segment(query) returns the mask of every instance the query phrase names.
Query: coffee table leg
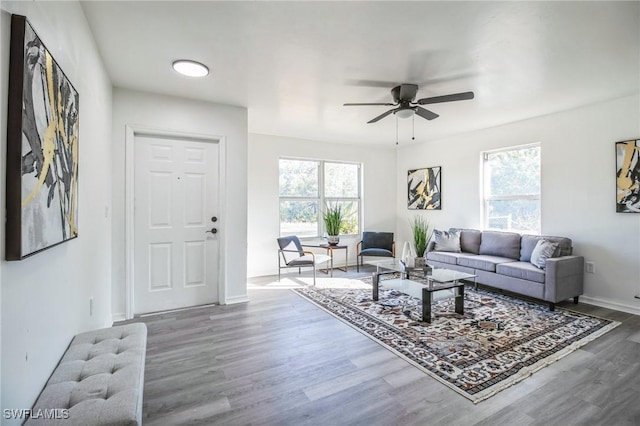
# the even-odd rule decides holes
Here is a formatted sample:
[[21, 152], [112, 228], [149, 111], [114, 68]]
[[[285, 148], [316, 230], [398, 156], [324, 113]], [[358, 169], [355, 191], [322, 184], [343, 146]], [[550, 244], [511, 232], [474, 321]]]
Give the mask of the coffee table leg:
[[372, 276], [372, 282], [373, 292], [372, 296], [374, 301], [378, 301], [379, 297], [379, 286], [378, 279], [379, 281], [379, 276], [377, 273], [373, 273]]
[[462, 315], [464, 314], [464, 285], [457, 287], [457, 293], [455, 297], [455, 312]]
[[425, 322], [431, 323], [431, 314], [432, 296], [432, 292], [427, 290], [426, 288], [422, 288], [422, 320]]

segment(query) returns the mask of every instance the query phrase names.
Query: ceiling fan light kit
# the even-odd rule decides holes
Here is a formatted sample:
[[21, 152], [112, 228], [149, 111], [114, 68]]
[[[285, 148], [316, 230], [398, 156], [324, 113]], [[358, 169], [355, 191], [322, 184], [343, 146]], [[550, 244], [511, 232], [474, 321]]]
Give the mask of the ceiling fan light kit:
[[396, 110], [394, 114], [399, 118], [405, 119], [413, 116], [415, 112], [412, 107], [407, 109], [404, 109]]

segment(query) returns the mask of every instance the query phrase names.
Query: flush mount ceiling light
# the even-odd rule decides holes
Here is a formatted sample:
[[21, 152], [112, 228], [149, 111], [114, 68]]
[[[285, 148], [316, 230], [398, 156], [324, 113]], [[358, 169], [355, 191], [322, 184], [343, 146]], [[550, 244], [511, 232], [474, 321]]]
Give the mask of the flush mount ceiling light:
[[183, 75], [191, 77], [203, 77], [209, 74], [209, 70], [208, 67], [198, 62], [190, 60], [177, 60], [172, 63], [173, 69], [177, 72]]

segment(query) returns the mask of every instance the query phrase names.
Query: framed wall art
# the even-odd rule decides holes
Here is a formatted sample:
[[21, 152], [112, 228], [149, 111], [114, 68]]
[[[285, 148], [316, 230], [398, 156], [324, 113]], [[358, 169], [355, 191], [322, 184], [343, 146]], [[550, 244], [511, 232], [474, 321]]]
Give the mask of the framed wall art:
[[640, 139], [618, 142], [616, 144], [616, 211], [622, 213], [640, 213]]
[[6, 260], [19, 260], [74, 238], [78, 237], [78, 178], [79, 94], [73, 86], [24, 16], [12, 15], [11, 26], [7, 128], [6, 239]]
[[441, 210], [441, 167], [431, 167], [408, 171], [408, 209], [417, 210]]

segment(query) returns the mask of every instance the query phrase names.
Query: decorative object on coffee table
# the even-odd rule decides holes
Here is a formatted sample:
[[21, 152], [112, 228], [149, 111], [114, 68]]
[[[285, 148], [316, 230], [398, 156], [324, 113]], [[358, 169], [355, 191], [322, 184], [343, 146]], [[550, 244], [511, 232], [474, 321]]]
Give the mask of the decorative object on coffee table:
[[616, 211], [624, 213], [640, 213], [640, 140], [630, 140], [616, 143]]
[[327, 205], [323, 215], [326, 231], [328, 235], [327, 241], [329, 245], [336, 246], [339, 242], [339, 236], [343, 223], [345, 213], [341, 205], [337, 204], [333, 206]]
[[426, 263], [424, 256], [425, 251], [427, 246], [428, 236], [429, 222], [421, 216], [414, 216], [410, 223], [412, 231], [414, 247], [415, 248], [416, 256], [414, 266], [417, 267], [424, 267]]
[[426, 168], [413, 170], [408, 170], [408, 209], [417, 210], [441, 210], [441, 167]]
[[78, 179], [79, 95], [76, 90], [24, 16], [12, 15], [11, 26], [7, 128], [6, 187], [6, 260], [19, 260], [74, 238], [78, 237]]

